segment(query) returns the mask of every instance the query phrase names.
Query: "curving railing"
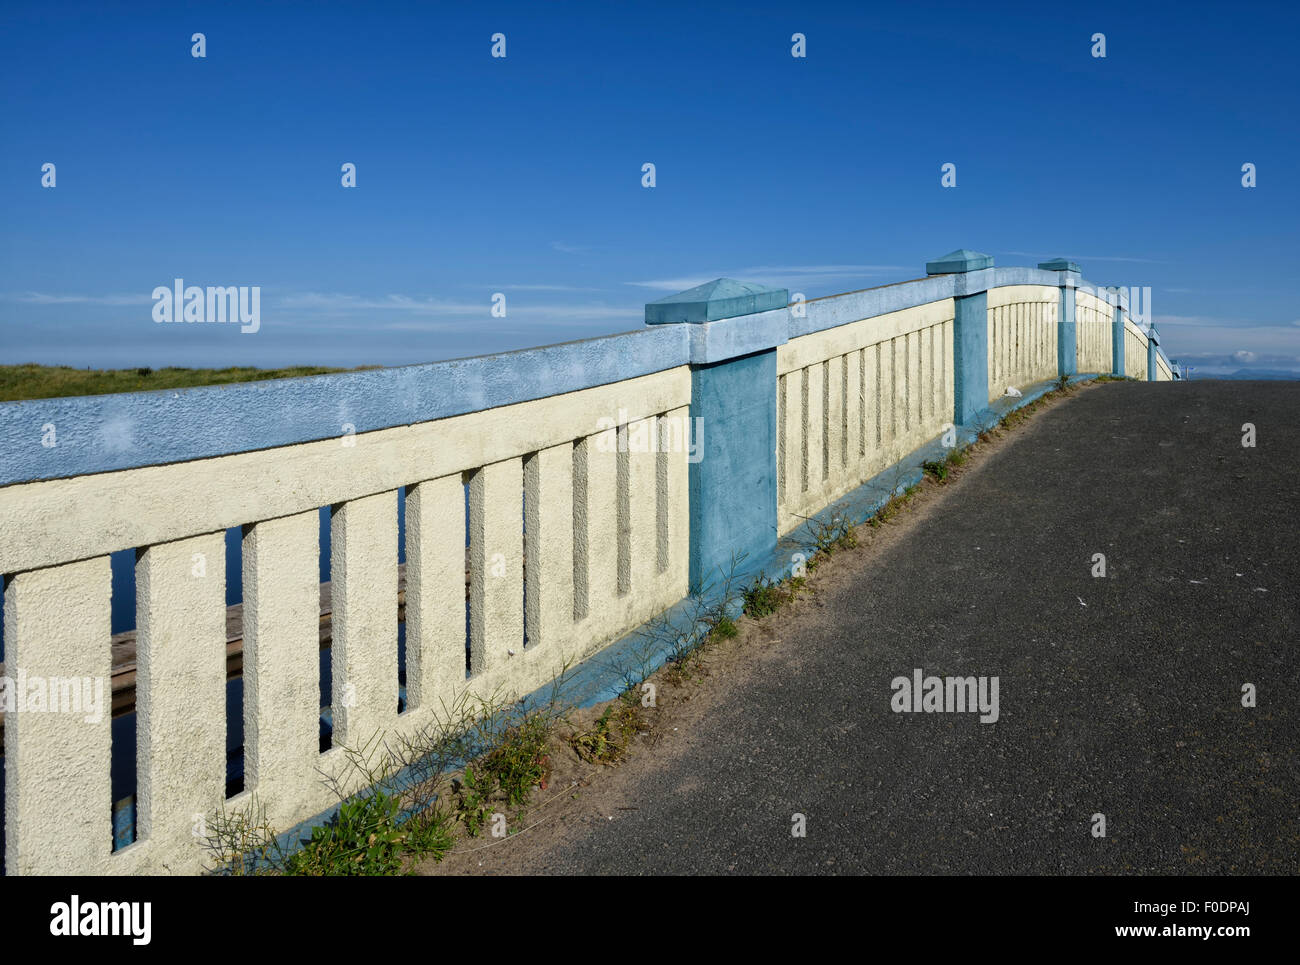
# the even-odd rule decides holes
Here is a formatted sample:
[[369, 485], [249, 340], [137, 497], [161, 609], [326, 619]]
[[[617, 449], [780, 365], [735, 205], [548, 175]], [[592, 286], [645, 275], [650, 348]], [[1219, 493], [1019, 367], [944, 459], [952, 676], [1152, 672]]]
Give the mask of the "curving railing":
[[[607, 338], [453, 362], [241, 386], [0, 404], [0, 573], [4, 573], [4, 837], [6, 873], [145, 873], [201, 871], [205, 852], [195, 826], [219, 809], [256, 803], [279, 828], [310, 820], [335, 802], [321, 773], [348, 781], [344, 747], [425, 727], [462, 694], [524, 696], [676, 604], [730, 556], [759, 569], [783, 535], [956, 424], [971, 425], [1006, 390], [1091, 371], [1167, 382], [1175, 377], [1154, 332], [1128, 319], [1122, 291], [1086, 288], [1069, 262], [995, 269], [989, 257], [960, 250], [930, 265], [928, 278], [806, 302], [782, 290], [722, 280], [647, 306], [646, 329]], [[114, 636], [110, 620], [113, 554], [134, 553], [135, 629]], [[132, 765], [129, 830], [113, 790], [115, 746]], [[238, 555], [239, 600], [227, 600], [227, 553]], [[133, 714], [134, 746], [113, 726]]]

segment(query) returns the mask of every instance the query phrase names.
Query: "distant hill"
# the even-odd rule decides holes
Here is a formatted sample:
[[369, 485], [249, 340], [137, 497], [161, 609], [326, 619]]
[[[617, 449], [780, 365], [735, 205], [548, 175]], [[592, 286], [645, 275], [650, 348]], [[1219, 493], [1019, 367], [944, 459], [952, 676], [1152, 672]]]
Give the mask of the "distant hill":
[[148, 391], [258, 381], [333, 373], [352, 370], [315, 366], [302, 366], [274, 369], [243, 367], [211, 369], [167, 367], [155, 370], [147, 367], [116, 370], [97, 370], [33, 364], [0, 365], [0, 402], [46, 398]]

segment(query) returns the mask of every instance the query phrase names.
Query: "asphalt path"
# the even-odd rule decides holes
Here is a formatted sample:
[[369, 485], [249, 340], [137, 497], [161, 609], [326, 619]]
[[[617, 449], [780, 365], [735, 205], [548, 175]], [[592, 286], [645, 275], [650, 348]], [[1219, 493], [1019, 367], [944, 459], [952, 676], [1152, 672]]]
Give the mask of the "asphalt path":
[[[618, 809], [574, 822], [530, 860], [530, 871], [557, 873], [842, 873], [1295, 874], [1300, 871], [1298, 615], [1300, 611], [1300, 383], [1206, 382], [1175, 384], [1122, 383], [1095, 387], [1035, 416], [1005, 444], [942, 493], [902, 536], [875, 554], [839, 559], [814, 612], [764, 621], [779, 629], [767, 650], [663, 759], [619, 777]], [[973, 712], [895, 712], [892, 680], [924, 675], [998, 678], [998, 719], [986, 724]], [[1255, 425], [1256, 446], [1242, 447], [1244, 422]], [[1255, 687], [1256, 707], [1242, 706], [1244, 684]], [[1106, 576], [1093, 576], [1098, 552], [1105, 555]]]

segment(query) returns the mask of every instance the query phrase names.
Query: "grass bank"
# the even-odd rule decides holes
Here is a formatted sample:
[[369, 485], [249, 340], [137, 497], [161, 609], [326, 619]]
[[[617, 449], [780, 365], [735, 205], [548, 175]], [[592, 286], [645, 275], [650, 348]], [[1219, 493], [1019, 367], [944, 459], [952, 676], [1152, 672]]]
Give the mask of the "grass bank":
[[186, 388], [308, 376], [379, 367], [371, 366], [348, 369], [314, 366], [298, 366], [269, 369], [238, 367], [216, 369], [169, 367], [154, 370], [147, 367], [123, 369], [82, 369], [65, 366], [49, 366], [36, 364], [0, 365], [0, 402], [62, 397], [108, 394]]

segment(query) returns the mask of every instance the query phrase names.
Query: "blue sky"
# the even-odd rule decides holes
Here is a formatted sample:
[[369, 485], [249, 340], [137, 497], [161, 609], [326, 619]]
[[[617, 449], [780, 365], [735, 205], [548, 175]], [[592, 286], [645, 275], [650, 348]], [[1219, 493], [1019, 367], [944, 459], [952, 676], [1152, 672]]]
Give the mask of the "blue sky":
[[[1299, 197], [1295, 5], [814, 4], [534, 3], [513, 4], [5, 4], [0, 29], [0, 359], [102, 367], [152, 365], [406, 364], [549, 343], [638, 328], [645, 302], [721, 275], [764, 281], [815, 297], [920, 276], [926, 261], [960, 246], [990, 252], [1002, 266], [1069, 255], [1095, 283], [1149, 287], [1168, 354], [1212, 371], [1245, 367], [1300, 369], [1300, 310], [1293, 295]], [[154, 324], [150, 292], [179, 276], [190, 284], [261, 286], [261, 327]], [[340, 186], [342, 163], [357, 164], [357, 188]], [[940, 166], [957, 164], [957, 187], [940, 187]], [[791, 57], [792, 33], [807, 35], [807, 58]], [[1243, 163], [1256, 164], [1258, 187], [1241, 187]], [[507, 57], [490, 57], [493, 33], [505, 33]], [[41, 187], [43, 163], [56, 163], [57, 187]], [[657, 186], [641, 187], [642, 163], [656, 164]], [[206, 58], [191, 57], [193, 32], [206, 34]], [[1091, 56], [1093, 33], [1106, 34], [1106, 58]], [[506, 318], [490, 315], [494, 292], [506, 295]]]

